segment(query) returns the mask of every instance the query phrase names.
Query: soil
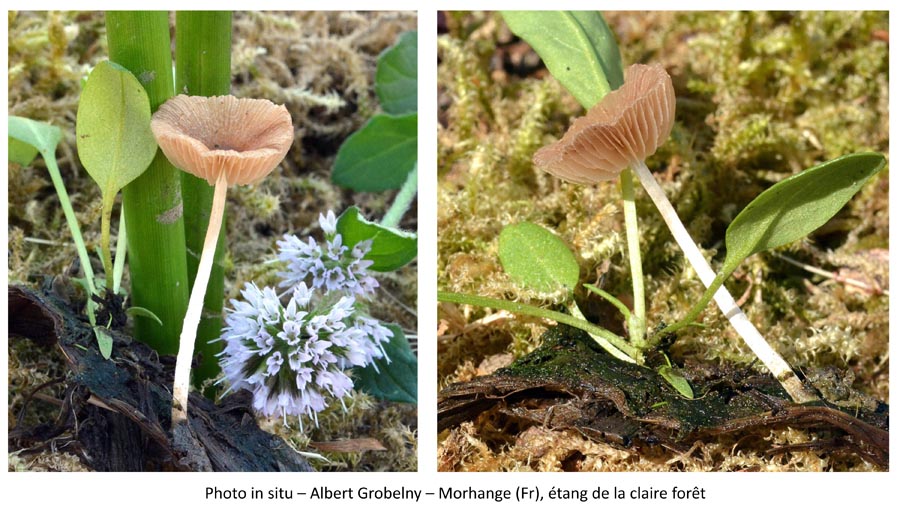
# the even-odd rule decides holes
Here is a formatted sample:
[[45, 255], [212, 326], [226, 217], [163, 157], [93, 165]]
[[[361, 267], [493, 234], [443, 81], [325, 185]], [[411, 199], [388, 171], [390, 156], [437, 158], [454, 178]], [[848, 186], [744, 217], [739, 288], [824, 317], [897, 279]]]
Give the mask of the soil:
[[[691, 445], [725, 435], [739, 437], [731, 452], [752, 452], [772, 457], [799, 450], [816, 452], [823, 457], [841, 456], [843, 460], [861, 460], [885, 469], [889, 465], [888, 406], [869, 397], [854, 406], [839, 406], [825, 398], [815, 403], [795, 405], [771, 375], [754, 373], [750, 369], [693, 363], [682, 369], [694, 389], [695, 399], [685, 399], [652, 370], [615, 359], [596, 345], [584, 332], [561, 325], [544, 332], [542, 347], [497, 372], [466, 382], [452, 384], [441, 392], [438, 403], [438, 429], [444, 431], [470, 421], [500, 429], [485, 440], [494, 449], [513, 444], [535, 428], [560, 432], [571, 431], [598, 442], [643, 453], [654, 453], [654, 446], [690, 456], [700, 450]], [[815, 437], [806, 445], [775, 445], [766, 439], [773, 428], [803, 428]], [[581, 468], [584, 456], [566, 460], [565, 467]]]

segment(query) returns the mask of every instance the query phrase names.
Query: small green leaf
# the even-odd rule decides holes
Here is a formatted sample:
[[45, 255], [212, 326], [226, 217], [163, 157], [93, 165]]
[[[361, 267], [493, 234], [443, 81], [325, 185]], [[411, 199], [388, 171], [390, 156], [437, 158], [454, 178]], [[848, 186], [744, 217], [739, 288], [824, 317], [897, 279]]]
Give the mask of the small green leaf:
[[94, 326], [93, 328], [98, 344], [100, 352], [104, 359], [109, 359], [111, 355], [113, 340], [112, 336], [106, 331], [106, 329], [100, 326]]
[[510, 277], [521, 285], [539, 292], [551, 293], [562, 287], [572, 292], [578, 283], [579, 267], [572, 253], [562, 240], [546, 229], [530, 222], [524, 222], [504, 227], [499, 237], [499, 255], [503, 268]]
[[372, 246], [365, 258], [374, 261], [370, 268], [376, 271], [385, 272], [395, 270], [403, 266], [416, 257], [417, 253], [417, 235], [391, 228], [385, 227], [365, 219], [356, 207], [351, 207], [341, 214], [337, 222], [337, 232], [341, 235], [343, 244], [351, 248], [359, 242], [366, 240], [372, 240]]
[[517, 35], [529, 43], [542, 59], [550, 72], [585, 108], [590, 108], [598, 102], [609, 92], [620, 87], [624, 82], [622, 63], [615, 37], [600, 13], [595, 11], [503, 11], [503, 17], [510, 29]]
[[122, 188], [141, 175], [148, 167], [156, 154], [157, 145], [150, 127], [151, 112], [147, 93], [138, 80], [127, 69], [108, 61], [104, 61], [95, 66], [83, 88], [79, 102], [76, 121], [76, 140], [79, 158], [88, 173], [100, 187], [102, 199], [101, 224], [101, 245], [100, 250], [106, 276], [106, 289], [114, 289], [114, 274], [110, 246], [110, 218], [116, 195]]
[[150, 128], [150, 106], [148, 96], [141, 84], [128, 70], [108, 61], [103, 61], [96, 66], [90, 74], [82, 92], [78, 107], [76, 125], [76, 139], [79, 158], [90, 176], [98, 183], [105, 199], [112, 196], [145, 171], [156, 154], [157, 146]]
[[397, 402], [417, 403], [417, 359], [411, 350], [409, 344], [400, 327], [394, 324], [385, 324], [393, 333], [393, 337], [382, 346], [390, 360], [389, 364], [385, 359], [377, 359], [374, 366], [354, 369], [354, 382], [356, 388], [380, 399]]
[[56, 147], [61, 138], [61, 132], [59, 128], [46, 123], [16, 116], [8, 116], [8, 125], [9, 137], [20, 141], [33, 147], [44, 156], [54, 156]]
[[127, 315], [132, 317], [139, 316], [143, 317], [148, 318], [156, 322], [161, 326], [163, 325], [162, 320], [155, 314], [151, 311], [145, 308], [137, 306], [132, 306], [127, 309], [126, 312]]
[[8, 161], [16, 163], [25, 166], [30, 164], [38, 154], [38, 150], [33, 146], [18, 139], [12, 137], [8, 137]]
[[677, 391], [684, 397], [688, 399], [694, 399], [694, 395], [691, 386], [685, 377], [675, 368], [669, 365], [663, 365], [657, 369], [657, 372]]
[[361, 129], [347, 138], [338, 151], [332, 173], [332, 180], [335, 184], [358, 191], [377, 192], [400, 188], [417, 162], [417, 115], [415, 113], [402, 116], [382, 114], [376, 115]]
[[382, 108], [386, 112], [392, 114], [403, 114], [417, 111], [417, 32], [412, 31], [401, 34], [396, 44], [383, 52], [378, 58], [375, 80], [375, 90]]
[[884, 167], [886, 162], [883, 155], [875, 153], [859, 153], [846, 155], [808, 169], [779, 182], [760, 194], [737, 215], [726, 231], [726, 245], [727, 253], [723, 266], [722, 274], [728, 275], [735, 270], [741, 261], [753, 254], [790, 243], [804, 237], [820, 227], [832, 217], [860, 190], [867, 180]]

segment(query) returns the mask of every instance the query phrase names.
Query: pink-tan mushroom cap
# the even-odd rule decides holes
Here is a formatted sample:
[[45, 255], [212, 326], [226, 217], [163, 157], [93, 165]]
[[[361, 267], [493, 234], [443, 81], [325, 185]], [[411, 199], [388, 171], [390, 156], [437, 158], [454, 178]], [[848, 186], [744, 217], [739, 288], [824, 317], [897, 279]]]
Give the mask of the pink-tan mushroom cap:
[[592, 184], [606, 180], [615, 180], [621, 171], [633, 163], [645, 160], [667, 139], [674, 123], [675, 101], [674, 89], [669, 75], [660, 64], [647, 65], [635, 64], [626, 69], [624, 86], [609, 93], [584, 116], [575, 120], [566, 133], [560, 140], [539, 150], [533, 157], [535, 165], [568, 181], [581, 184]]
[[239, 99], [233, 96], [208, 97], [179, 95], [166, 101], [152, 117], [151, 128], [160, 147], [166, 156], [176, 167], [208, 181], [210, 185], [214, 185], [220, 173], [224, 173], [229, 185], [255, 184], [269, 174], [284, 157], [293, 142], [294, 134], [291, 116], [285, 107], [262, 99]]

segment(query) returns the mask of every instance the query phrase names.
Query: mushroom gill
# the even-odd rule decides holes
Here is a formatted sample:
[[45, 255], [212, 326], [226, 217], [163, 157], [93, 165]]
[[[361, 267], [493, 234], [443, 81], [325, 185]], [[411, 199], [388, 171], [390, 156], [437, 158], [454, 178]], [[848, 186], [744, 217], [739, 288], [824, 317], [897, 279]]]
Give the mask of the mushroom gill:
[[286, 108], [261, 99], [239, 99], [233, 96], [209, 97], [178, 95], [162, 105], [152, 118], [151, 127], [161, 148], [169, 160], [177, 167], [207, 181], [210, 185], [214, 185], [220, 173], [224, 173], [230, 185], [244, 185], [258, 182], [282, 160], [293, 141], [294, 135], [291, 117]]
[[646, 65], [634, 64], [625, 71], [625, 82], [622, 87], [609, 93], [584, 116], [576, 119], [563, 137], [558, 141], [539, 150], [534, 156], [534, 163], [539, 167], [568, 181], [581, 184], [591, 184], [606, 180], [615, 180], [623, 169], [648, 157], [667, 139], [674, 123], [675, 97], [671, 79], [661, 64]]

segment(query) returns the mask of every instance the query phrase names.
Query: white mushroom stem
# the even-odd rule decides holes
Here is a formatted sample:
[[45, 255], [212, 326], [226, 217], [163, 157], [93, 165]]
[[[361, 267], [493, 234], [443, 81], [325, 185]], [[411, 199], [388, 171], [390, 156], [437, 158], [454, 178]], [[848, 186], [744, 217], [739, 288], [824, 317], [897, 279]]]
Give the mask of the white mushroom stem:
[[645, 292], [640, 246], [640, 242], [634, 193], [633, 180], [629, 171], [625, 169], [620, 176], [627, 241], [627, 245], [632, 278], [633, 296], [633, 314], [628, 317], [628, 329], [632, 344], [641, 349], [645, 347], [646, 317]]
[[[721, 286], [713, 297], [717, 305], [736, 331], [759, 359], [777, 379], [796, 403], [803, 403], [818, 400], [815, 396], [808, 391], [788, 364], [769, 344], [747, 317], [724, 286]], [[685, 256], [705, 286], [709, 287], [716, 275], [679, 218], [674, 208], [646, 165], [641, 161], [632, 164], [633, 169], [659, 211]]]
[[223, 172], [216, 181], [208, 228], [182, 329], [176, 363], [173, 391], [172, 426], [187, 420], [188, 397], [190, 388], [190, 374], [194, 351], [194, 344], [202, 313], [203, 303], [210, 275], [218, 238], [222, 223], [228, 182]]

